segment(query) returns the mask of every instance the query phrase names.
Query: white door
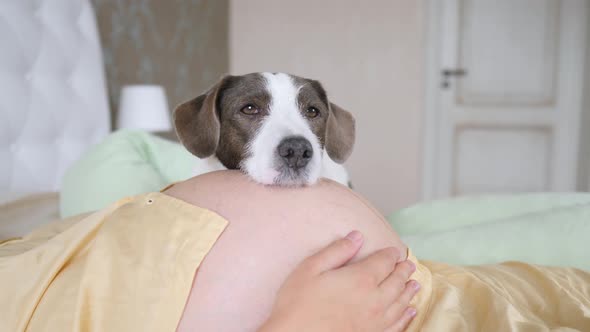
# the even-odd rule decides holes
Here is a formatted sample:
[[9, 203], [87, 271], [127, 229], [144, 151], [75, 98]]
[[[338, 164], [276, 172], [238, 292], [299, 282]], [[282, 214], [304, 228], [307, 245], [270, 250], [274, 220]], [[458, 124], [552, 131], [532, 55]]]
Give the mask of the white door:
[[426, 199], [468, 194], [498, 192], [572, 191], [576, 188], [577, 160], [582, 102], [584, 57], [588, 38], [586, 25], [589, 7], [588, 2], [583, 0], [432, 0], [429, 3], [427, 98], [425, 133], [424, 195]]

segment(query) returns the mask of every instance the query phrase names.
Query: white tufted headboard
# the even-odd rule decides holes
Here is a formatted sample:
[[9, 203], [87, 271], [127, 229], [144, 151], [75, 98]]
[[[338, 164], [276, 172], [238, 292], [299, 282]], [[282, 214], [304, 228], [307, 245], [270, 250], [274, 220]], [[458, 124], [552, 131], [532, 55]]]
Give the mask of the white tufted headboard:
[[0, 195], [9, 192], [23, 193], [59, 190], [62, 176], [67, 168], [90, 146], [105, 137], [109, 130], [110, 120], [101, 49], [93, 8], [88, 0], [0, 0]]

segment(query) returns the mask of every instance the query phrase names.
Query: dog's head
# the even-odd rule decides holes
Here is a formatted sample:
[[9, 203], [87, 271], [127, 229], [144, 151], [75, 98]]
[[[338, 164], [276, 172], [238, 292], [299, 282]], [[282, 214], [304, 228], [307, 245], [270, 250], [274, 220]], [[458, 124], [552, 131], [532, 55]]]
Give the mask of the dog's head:
[[204, 94], [177, 107], [174, 113], [174, 122], [178, 136], [185, 147], [200, 159], [215, 155], [227, 169], [241, 169], [257, 181], [266, 184], [293, 185], [312, 184], [319, 178], [324, 149], [332, 160], [342, 164], [351, 154], [355, 138], [355, 123], [351, 114], [329, 101], [325, 91], [318, 81], [303, 78], [282, 73], [254, 73], [241, 76], [226, 76]]

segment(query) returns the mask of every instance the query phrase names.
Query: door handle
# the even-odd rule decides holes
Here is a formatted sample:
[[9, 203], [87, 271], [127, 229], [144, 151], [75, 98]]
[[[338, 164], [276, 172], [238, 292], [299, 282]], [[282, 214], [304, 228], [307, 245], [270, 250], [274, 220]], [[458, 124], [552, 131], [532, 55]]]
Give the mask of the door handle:
[[452, 76], [465, 76], [467, 73], [468, 72], [464, 69], [443, 69], [442, 72], [443, 76], [447, 77]]
[[450, 85], [450, 77], [461, 77], [467, 75], [467, 71], [466, 70], [461, 68], [456, 68], [458, 69], [444, 69], [440, 72], [443, 76], [443, 80], [441, 86], [443, 88], [448, 88]]

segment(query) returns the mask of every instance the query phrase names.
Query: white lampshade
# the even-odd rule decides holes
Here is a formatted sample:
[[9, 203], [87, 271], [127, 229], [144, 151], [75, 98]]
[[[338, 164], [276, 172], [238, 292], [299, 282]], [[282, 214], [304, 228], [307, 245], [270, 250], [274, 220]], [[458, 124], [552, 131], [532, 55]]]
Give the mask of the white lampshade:
[[123, 87], [121, 91], [120, 100], [117, 123], [117, 127], [120, 129], [126, 128], [139, 129], [150, 131], [168, 131], [172, 129], [169, 112], [168, 104], [164, 88], [158, 85], [128, 85]]

